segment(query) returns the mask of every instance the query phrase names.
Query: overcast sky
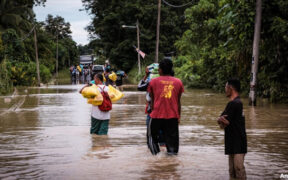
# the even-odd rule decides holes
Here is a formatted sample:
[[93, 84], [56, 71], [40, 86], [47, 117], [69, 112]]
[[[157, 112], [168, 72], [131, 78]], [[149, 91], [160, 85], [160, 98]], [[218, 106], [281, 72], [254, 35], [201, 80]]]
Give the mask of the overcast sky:
[[52, 14], [54, 17], [58, 15], [64, 18], [65, 22], [69, 22], [71, 25], [72, 36], [73, 40], [77, 42], [77, 44], [81, 44], [84, 45], [88, 43], [88, 34], [85, 30], [84, 28], [88, 25], [91, 20], [91, 19], [88, 14], [84, 11], [79, 11], [79, 9], [83, 9], [82, 3], [81, 0], [47, 0], [45, 4], [45, 7], [39, 6], [38, 6], [34, 8], [34, 13], [35, 11], [37, 21], [45, 21], [45, 18], [46, 20], [48, 14]]

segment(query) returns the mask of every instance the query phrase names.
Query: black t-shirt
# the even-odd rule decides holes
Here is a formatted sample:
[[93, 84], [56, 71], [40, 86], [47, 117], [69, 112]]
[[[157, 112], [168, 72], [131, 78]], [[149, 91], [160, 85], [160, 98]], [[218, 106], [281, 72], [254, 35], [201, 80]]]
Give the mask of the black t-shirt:
[[120, 75], [117, 74], [116, 86], [121, 86], [123, 84], [123, 80], [122, 80], [124, 76], [120, 74]]
[[224, 111], [221, 115], [228, 115], [226, 119], [231, 123], [225, 128], [225, 154], [240, 154], [247, 153], [247, 141], [245, 123], [245, 119], [243, 111], [243, 105], [239, 97], [236, 97], [234, 100], [229, 102], [226, 107]]

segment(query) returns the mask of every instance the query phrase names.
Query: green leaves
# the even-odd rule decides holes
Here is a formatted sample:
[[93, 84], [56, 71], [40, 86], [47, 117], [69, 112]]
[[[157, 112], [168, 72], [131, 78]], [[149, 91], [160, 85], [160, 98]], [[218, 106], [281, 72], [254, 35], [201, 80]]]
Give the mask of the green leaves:
[[[215, 1], [205, 0], [200, 0], [198, 4], [190, 8], [185, 11], [186, 22], [189, 26], [180, 39], [174, 44], [177, 48], [179, 56], [175, 59], [176, 73], [188, 86], [202, 87], [203, 83], [207, 87], [217, 90], [223, 90], [223, 86], [229, 77], [238, 77], [241, 81], [244, 93], [248, 94], [249, 86], [249, 76], [251, 68], [252, 44], [254, 30], [255, 8], [255, 1], [238, 0], [240, 1], [226, 0]], [[263, 8], [262, 31], [261, 35], [258, 86], [257, 88], [258, 96], [268, 97], [273, 101], [288, 101], [288, 70], [288, 34], [288, 3], [284, 0], [270, 0], [263, 3]], [[191, 78], [195, 74], [199, 76], [198, 78]]]
[[[123, 25], [135, 26], [137, 19], [139, 20], [140, 38], [140, 49], [147, 54], [143, 63], [152, 62], [154, 61], [156, 35], [157, 13], [157, 2], [154, 0], [150, 0], [142, 1], [138, 0], [134, 1], [130, 0], [115, 1], [111, 0], [106, 1], [100, 0], [82, 0], [85, 5], [85, 9], [91, 13], [92, 18], [92, 22], [88, 29], [93, 37], [93, 43], [97, 38], [97, 44], [91, 43], [91, 47], [96, 51], [98, 56], [105, 56], [111, 63], [124, 70], [130, 70], [137, 61], [137, 54], [135, 50], [132, 46], [137, 44], [137, 38], [136, 29], [128, 28], [122, 28]], [[184, 9], [179, 9], [171, 8], [163, 4], [161, 8], [160, 47], [159, 57], [160, 57], [167, 53], [175, 52], [174, 43], [186, 29], [186, 25], [184, 23]], [[184, 0], [184, 2], [190, 2], [190, 0]]]
[[[0, 70], [0, 76], [7, 79], [4, 80], [0, 80], [0, 86], [5, 85], [5, 92], [11, 89], [12, 85], [26, 85], [28, 86], [36, 84], [36, 76], [35, 51], [33, 35], [31, 37], [31, 30], [34, 24], [37, 32], [38, 50], [40, 65], [40, 74], [42, 82], [47, 83], [50, 79], [55, 70], [56, 54], [56, 43], [55, 32], [59, 33], [59, 69], [64, 68], [78, 61], [78, 52], [76, 44], [71, 38], [70, 24], [61, 17], [59, 16], [54, 17], [49, 15], [47, 19], [48, 24], [35, 22], [33, 8], [34, 5], [44, 5], [46, 0], [1, 0], [0, 9], [0, 31], [1, 36], [0, 41], [0, 64], [1, 68], [5, 66], [6, 67], [5, 71]], [[46, 29], [42, 27], [48, 27]], [[59, 29], [56, 31], [56, 27]], [[1, 93], [3, 93], [1, 88]]]
[[45, 24], [44, 26], [45, 30], [53, 36], [58, 36], [59, 39], [67, 38], [71, 38], [71, 35], [72, 31], [70, 29], [70, 24], [69, 22], [65, 22], [64, 18], [60, 16], [53, 17], [53, 15], [49, 14], [48, 14], [47, 18], [44, 24]]

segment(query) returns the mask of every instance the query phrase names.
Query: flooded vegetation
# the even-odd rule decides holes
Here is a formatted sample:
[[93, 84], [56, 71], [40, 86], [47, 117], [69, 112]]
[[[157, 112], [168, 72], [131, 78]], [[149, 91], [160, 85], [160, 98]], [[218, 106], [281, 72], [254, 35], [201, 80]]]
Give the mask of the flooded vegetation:
[[[229, 179], [228, 168], [228, 157], [224, 155], [224, 132], [217, 126], [216, 119], [224, 109], [228, 99], [222, 94], [218, 94], [205, 90], [186, 90], [182, 98], [182, 114], [180, 128], [180, 147], [178, 156], [166, 156], [165, 148], [161, 147], [162, 152], [156, 156], [152, 156], [146, 145], [145, 104], [145, 93], [126, 89], [124, 98], [113, 105], [108, 136], [89, 135], [91, 105], [87, 104], [85, 99], [78, 92], [82, 85], [61, 85], [45, 87], [21, 89], [12, 96], [0, 96], [0, 179], [139, 179], [143, 180], [148, 179]], [[249, 107], [247, 98], [243, 100], [248, 140], [248, 153], [245, 158], [245, 164], [248, 179], [278, 179], [281, 174], [288, 174], [288, 106], [281, 104], [271, 104], [259, 98], [258, 107]]]

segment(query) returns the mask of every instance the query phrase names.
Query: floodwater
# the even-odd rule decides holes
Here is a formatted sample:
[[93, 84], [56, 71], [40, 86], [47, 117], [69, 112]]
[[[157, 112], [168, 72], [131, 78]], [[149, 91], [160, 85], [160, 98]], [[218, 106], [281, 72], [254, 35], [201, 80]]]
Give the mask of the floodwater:
[[[90, 121], [90, 106], [78, 92], [82, 85], [61, 85], [45, 87], [23, 89], [10, 96], [0, 96], [0, 179], [108, 179], [134, 179], [146, 180], [155, 179], [173, 179], [177, 180], [204, 179], [228, 180], [228, 158], [224, 154], [224, 131], [218, 128], [216, 120], [225, 107], [228, 99], [222, 94], [218, 94], [205, 90], [186, 90], [182, 98], [182, 115], [180, 127], [180, 148], [178, 156], [167, 156], [164, 147], [158, 156], [152, 156], [146, 145], [146, 131], [144, 110], [145, 106], [145, 93], [126, 89], [124, 92], [125, 96], [122, 100], [113, 105], [108, 136], [89, 135]], [[288, 105], [278, 104], [272, 104], [260, 99], [257, 107], [249, 107], [247, 99], [243, 99], [248, 140], [248, 153], [245, 158], [245, 165], [248, 179], [279, 179], [281, 174], [288, 174]]]

